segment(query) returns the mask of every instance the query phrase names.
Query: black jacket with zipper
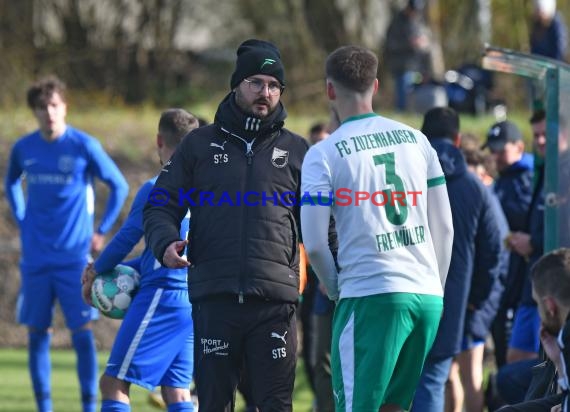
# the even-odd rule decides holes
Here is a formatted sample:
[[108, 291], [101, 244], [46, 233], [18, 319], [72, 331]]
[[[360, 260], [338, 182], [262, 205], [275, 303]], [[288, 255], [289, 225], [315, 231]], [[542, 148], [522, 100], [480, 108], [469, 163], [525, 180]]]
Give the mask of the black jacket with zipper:
[[[237, 110], [230, 94], [219, 107], [214, 124], [193, 130], [184, 139], [157, 179], [154, 190], [144, 210], [145, 239], [160, 262], [169, 243], [179, 240], [179, 223], [189, 208], [191, 212], [188, 255], [191, 265], [188, 272], [189, 297], [193, 302], [221, 295], [235, 295], [236, 299], [252, 297], [288, 302], [297, 302], [299, 294], [299, 235], [298, 225], [301, 178], [301, 165], [308, 146], [304, 139], [282, 127], [286, 113], [280, 104], [279, 114], [260, 127], [259, 119], [231, 114]], [[243, 120], [243, 131], [236, 125], [237, 119]]]

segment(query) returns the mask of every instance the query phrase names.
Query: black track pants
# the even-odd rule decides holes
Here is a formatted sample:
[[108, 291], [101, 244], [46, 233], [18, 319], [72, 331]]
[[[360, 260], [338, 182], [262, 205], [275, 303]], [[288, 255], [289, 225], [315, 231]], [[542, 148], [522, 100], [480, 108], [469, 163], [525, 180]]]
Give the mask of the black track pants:
[[292, 410], [292, 396], [295, 374], [297, 343], [295, 304], [244, 298], [244, 303], [239, 303], [237, 296], [197, 302], [193, 304], [193, 315], [195, 339], [194, 354], [194, 366], [200, 411], [219, 412], [233, 411], [236, 387], [240, 378], [241, 369], [245, 367], [245, 375], [250, 385], [254, 403], [261, 412], [277, 411], [283, 412]]

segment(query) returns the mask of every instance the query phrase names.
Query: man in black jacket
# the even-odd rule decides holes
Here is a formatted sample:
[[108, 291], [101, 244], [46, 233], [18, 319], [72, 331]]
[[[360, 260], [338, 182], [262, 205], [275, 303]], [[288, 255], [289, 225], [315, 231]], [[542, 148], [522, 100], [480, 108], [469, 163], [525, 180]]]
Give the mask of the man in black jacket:
[[[444, 391], [452, 360], [461, 350], [471, 346], [478, 341], [484, 341], [488, 330], [488, 323], [481, 309], [487, 305], [498, 306], [499, 297], [492, 293], [502, 270], [501, 254], [503, 249], [500, 229], [488, 189], [472, 174], [468, 172], [464, 158], [458, 148], [460, 140], [460, 124], [458, 114], [451, 108], [438, 107], [430, 110], [425, 114], [421, 131], [425, 134], [438, 155], [445, 176], [451, 209], [454, 232], [452, 256], [444, 293], [444, 308], [436, 338], [424, 365], [421, 379], [415, 394], [412, 412], [438, 412], [444, 410]], [[464, 342], [464, 333], [466, 329], [469, 333]], [[495, 305], [491, 300], [491, 296], [496, 299]]]
[[[195, 332], [195, 369], [200, 409], [214, 412], [232, 410], [241, 367], [245, 365], [255, 403], [260, 411], [291, 411], [295, 372], [297, 339], [295, 317], [295, 304], [299, 295], [299, 232], [297, 227], [299, 210], [301, 165], [308, 146], [304, 139], [283, 128], [286, 112], [280, 100], [284, 87], [284, 72], [278, 49], [269, 42], [251, 39], [239, 45], [235, 70], [231, 78], [231, 91], [219, 105], [213, 124], [197, 129], [188, 135], [160, 174], [144, 211], [144, 225], [147, 242], [163, 265], [173, 268], [188, 266], [188, 280]], [[189, 209], [192, 215], [188, 239], [180, 239], [177, 226]], [[182, 256], [188, 243], [188, 259]]]
[[[547, 412], [552, 411], [569, 412], [569, 384], [568, 373], [570, 366], [570, 248], [560, 248], [541, 257], [532, 268], [530, 275], [532, 282], [532, 295], [537, 304], [540, 320], [540, 341], [548, 360], [540, 383], [548, 387], [546, 396], [501, 408], [500, 412]], [[558, 373], [558, 390], [556, 390], [555, 377], [553, 369]]]

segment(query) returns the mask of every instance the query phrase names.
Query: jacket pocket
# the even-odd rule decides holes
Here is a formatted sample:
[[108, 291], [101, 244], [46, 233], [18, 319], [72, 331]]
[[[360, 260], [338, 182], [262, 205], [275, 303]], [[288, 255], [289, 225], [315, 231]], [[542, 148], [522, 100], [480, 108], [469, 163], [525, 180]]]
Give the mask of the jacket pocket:
[[289, 266], [292, 267], [295, 262], [296, 256], [297, 256], [298, 242], [298, 237], [296, 221], [289, 210], [287, 217], [289, 221], [292, 236], [291, 253], [291, 257], [289, 262]]

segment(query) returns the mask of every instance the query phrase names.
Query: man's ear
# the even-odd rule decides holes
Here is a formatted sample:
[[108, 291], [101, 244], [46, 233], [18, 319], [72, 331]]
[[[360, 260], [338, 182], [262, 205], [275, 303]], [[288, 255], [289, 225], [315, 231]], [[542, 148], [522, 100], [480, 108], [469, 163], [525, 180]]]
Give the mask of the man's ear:
[[548, 315], [553, 317], [557, 316], [558, 312], [558, 306], [555, 300], [552, 296], [545, 296], [543, 300], [544, 302], [546, 311]]
[[336, 92], [333, 83], [327, 79], [326, 83], [326, 87], [327, 95], [330, 100], [335, 100], [336, 98]]
[[461, 144], [461, 135], [462, 134], [458, 133], [453, 137], [453, 143], [455, 147], [459, 148]]
[[374, 81], [373, 95], [376, 95], [378, 91], [379, 87], [379, 80], [376, 78]]
[[161, 134], [159, 132], [156, 137], [156, 143], [158, 148], [162, 148], [164, 145], [164, 140]]

